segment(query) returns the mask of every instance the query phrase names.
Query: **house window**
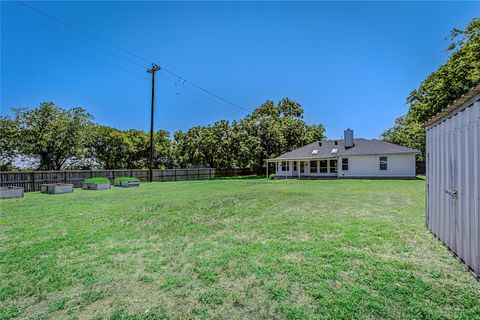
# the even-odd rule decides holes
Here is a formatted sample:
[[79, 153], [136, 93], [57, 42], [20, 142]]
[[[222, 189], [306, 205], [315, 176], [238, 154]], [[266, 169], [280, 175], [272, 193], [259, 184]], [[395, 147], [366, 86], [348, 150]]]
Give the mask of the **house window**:
[[337, 160], [330, 160], [329, 163], [330, 173], [337, 173]]
[[318, 162], [316, 161], [310, 161], [310, 173], [317, 173], [317, 166]]
[[348, 171], [349, 165], [349, 159], [347, 158], [342, 158], [342, 170], [344, 171]]
[[293, 166], [293, 171], [297, 171], [297, 161], [294, 161]]
[[380, 170], [387, 170], [387, 157], [379, 157], [380, 163], [379, 161], [380, 165]]
[[320, 173], [327, 173], [328, 171], [328, 161], [326, 160], [321, 160], [319, 161], [320, 163]]
[[287, 161], [282, 161], [282, 171], [289, 171], [289, 162]]

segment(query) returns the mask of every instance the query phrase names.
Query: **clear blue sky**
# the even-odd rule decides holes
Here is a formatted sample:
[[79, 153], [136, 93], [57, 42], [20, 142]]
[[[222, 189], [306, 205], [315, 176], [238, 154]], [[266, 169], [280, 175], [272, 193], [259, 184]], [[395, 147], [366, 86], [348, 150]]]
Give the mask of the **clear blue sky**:
[[[420, 3], [360, 2], [174, 2], [28, 2], [28, 4], [100, 38], [156, 63], [242, 107], [251, 110], [268, 99], [276, 101], [285, 96], [302, 103], [307, 123], [320, 123], [326, 126], [328, 138], [339, 138], [347, 127], [354, 129], [357, 137], [375, 138], [393, 124], [394, 119], [406, 112], [405, 97], [430, 73], [447, 59], [445, 38], [453, 27], [464, 28], [470, 19], [480, 12], [480, 2], [426, 2]], [[148, 63], [63, 25], [15, 2], [1, 2], [1, 112], [6, 115], [11, 107], [33, 107], [44, 101], [51, 101], [65, 108], [81, 106], [87, 109], [99, 123], [124, 129], [133, 128], [149, 130], [150, 84], [144, 69], [107, 52], [126, 58], [146, 67]], [[156, 129], [162, 128], [171, 132], [224, 119], [237, 119], [246, 114], [187, 91], [182, 84], [175, 84], [166, 79], [173, 77], [162, 71], [157, 78], [156, 103]], [[189, 100], [194, 100], [217, 110], [213, 111]], [[171, 91], [182, 93], [184, 99]]]

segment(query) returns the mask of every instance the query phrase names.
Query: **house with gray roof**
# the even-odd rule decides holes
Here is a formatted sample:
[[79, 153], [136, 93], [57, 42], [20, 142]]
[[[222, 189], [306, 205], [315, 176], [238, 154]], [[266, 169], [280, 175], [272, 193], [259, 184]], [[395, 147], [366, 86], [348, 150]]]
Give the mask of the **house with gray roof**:
[[276, 178], [317, 178], [322, 177], [355, 178], [416, 178], [416, 155], [421, 153], [417, 150], [397, 145], [382, 140], [372, 139], [354, 138], [353, 130], [347, 128], [344, 132], [344, 140], [337, 140], [317, 141], [292, 151], [283, 154], [275, 158], [267, 159], [267, 169], [269, 163], [274, 163]]

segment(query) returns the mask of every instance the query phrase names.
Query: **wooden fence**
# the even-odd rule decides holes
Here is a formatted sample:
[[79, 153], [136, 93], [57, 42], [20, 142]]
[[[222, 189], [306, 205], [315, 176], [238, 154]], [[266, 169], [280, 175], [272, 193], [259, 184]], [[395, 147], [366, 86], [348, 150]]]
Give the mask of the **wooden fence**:
[[[74, 184], [74, 187], [80, 187], [83, 181], [88, 178], [99, 177], [103, 177], [111, 179], [118, 177], [135, 177], [143, 181], [148, 181], [149, 174], [149, 170], [145, 169], [120, 169], [116, 170], [77, 170], [55, 171], [0, 171], [0, 186], [16, 186], [23, 187], [25, 192], [34, 191], [39, 191], [42, 184], [49, 183], [69, 183]], [[153, 181], [158, 182], [195, 180], [205, 180], [223, 177], [252, 175], [257, 174], [263, 174], [261, 169], [240, 168], [228, 169], [201, 168], [197, 169], [153, 169]]]

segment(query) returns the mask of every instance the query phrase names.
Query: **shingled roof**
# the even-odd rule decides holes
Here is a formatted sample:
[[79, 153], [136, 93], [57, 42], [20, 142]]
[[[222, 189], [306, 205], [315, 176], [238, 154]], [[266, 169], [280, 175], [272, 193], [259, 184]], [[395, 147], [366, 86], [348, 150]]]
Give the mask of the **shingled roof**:
[[[309, 144], [300, 148], [283, 154], [275, 158], [269, 159], [267, 160], [297, 160], [308, 159], [331, 158], [346, 156], [359, 156], [393, 154], [416, 154], [421, 153], [417, 150], [401, 146], [380, 140], [373, 139], [371, 140], [360, 138], [355, 138], [353, 147], [345, 148], [344, 144], [344, 140], [333, 140], [321, 141], [321, 146], [319, 141]], [[316, 154], [313, 154], [314, 150], [318, 150]], [[336, 153], [333, 149], [337, 149]]]

